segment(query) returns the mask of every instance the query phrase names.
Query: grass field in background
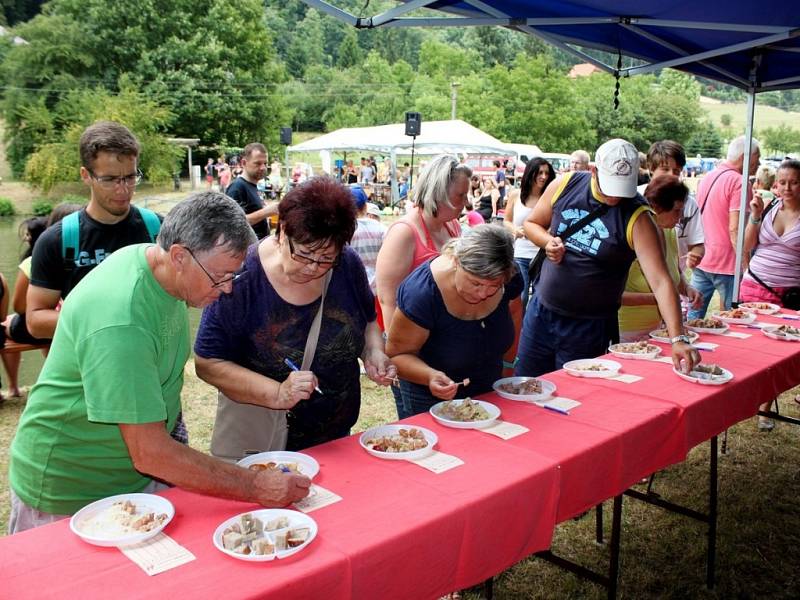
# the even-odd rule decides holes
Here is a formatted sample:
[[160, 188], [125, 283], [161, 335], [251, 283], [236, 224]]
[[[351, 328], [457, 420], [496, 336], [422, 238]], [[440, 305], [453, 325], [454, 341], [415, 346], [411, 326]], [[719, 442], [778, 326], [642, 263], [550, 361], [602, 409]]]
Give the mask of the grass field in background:
[[[707, 114], [711, 122], [717, 127], [722, 129], [721, 116], [728, 113], [732, 119], [731, 129], [736, 136], [744, 134], [746, 123], [747, 103], [720, 103], [713, 99], [702, 97], [701, 102], [701, 107]], [[800, 113], [784, 111], [774, 107], [759, 104], [757, 95], [754, 119], [754, 128], [756, 132], [764, 129], [781, 125], [786, 125], [796, 129], [800, 128]]]

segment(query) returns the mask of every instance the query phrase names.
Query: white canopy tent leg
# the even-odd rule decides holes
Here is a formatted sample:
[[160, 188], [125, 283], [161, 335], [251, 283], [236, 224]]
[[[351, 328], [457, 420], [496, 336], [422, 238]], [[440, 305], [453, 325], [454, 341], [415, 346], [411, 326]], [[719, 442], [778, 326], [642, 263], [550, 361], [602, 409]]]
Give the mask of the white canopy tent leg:
[[400, 200], [399, 193], [399, 185], [396, 176], [398, 170], [397, 159], [397, 154], [395, 148], [392, 148], [390, 152], [391, 169], [390, 170], [390, 183], [391, 199], [390, 204], [392, 208], [399, 205]]
[[748, 190], [751, 154], [751, 149], [753, 134], [755, 95], [755, 90], [751, 87], [748, 93], [747, 114], [744, 149], [745, 148], [740, 201], [739, 222], [737, 236], [736, 259], [734, 273], [734, 282], [732, 298], [734, 302], [738, 302], [742, 271], [743, 259], [744, 233], [747, 222], [748, 204]]

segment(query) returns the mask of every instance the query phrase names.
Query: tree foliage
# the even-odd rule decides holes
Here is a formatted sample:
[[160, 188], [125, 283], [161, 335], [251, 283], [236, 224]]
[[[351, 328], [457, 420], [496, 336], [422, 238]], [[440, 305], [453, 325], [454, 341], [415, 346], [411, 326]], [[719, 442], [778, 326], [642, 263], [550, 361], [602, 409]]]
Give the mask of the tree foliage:
[[797, 130], [787, 125], [783, 124], [776, 127], [766, 128], [760, 131], [760, 140], [767, 151], [773, 154], [782, 156], [794, 152], [800, 152], [800, 131]]

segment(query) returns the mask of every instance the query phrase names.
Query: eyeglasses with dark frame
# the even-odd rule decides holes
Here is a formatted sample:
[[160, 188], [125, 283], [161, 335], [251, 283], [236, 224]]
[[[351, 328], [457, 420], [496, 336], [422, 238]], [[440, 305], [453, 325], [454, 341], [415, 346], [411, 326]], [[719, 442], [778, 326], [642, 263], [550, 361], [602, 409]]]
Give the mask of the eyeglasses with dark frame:
[[235, 273], [219, 281], [215, 279], [197, 258], [189, 248], [183, 245], [184, 248], [190, 255], [196, 263], [206, 275], [211, 282], [214, 289], [219, 288], [233, 282], [243, 275], [244, 272]]
[[108, 189], [112, 189], [118, 185], [128, 188], [136, 187], [143, 180], [143, 174], [138, 168], [135, 174], [120, 176], [96, 176], [91, 170], [87, 169], [91, 178], [97, 182], [100, 186]]
[[339, 264], [341, 255], [340, 254], [333, 260], [319, 260], [309, 256], [296, 253], [292, 240], [289, 236], [286, 236], [289, 248], [290, 256], [296, 261], [306, 265], [316, 264], [323, 269], [333, 268]]

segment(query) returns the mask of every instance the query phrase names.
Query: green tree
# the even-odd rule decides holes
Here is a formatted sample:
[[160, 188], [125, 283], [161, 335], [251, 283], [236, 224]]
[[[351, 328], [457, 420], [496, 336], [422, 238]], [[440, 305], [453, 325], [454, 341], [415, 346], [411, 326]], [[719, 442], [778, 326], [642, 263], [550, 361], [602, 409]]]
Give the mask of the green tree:
[[357, 37], [355, 29], [351, 28], [344, 37], [338, 48], [337, 57], [337, 67], [344, 69], [350, 68], [357, 65], [360, 58]]
[[732, 124], [732, 116], [726, 113], [721, 115], [720, 119], [722, 126], [727, 128], [731, 126]]
[[774, 127], [766, 128], [760, 132], [760, 138], [766, 150], [775, 155], [783, 155], [794, 152], [800, 152], [800, 132], [785, 124]]
[[659, 82], [663, 91], [671, 94], [671, 95], [684, 97], [695, 102], [699, 101], [700, 93], [700, 86], [693, 76], [673, 69], [664, 69], [659, 76]]
[[720, 156], [722, 152], [723, 140], [717, 128], [709, 121], [703, 121], [698, 127], [695, 132], [684, 145], [686, 150], [687, 155], [693, 156], [699, 154], [706, 157], [716, 157]]
[[58, 183], [76, 181], [80, 165], [78, 148], [80, 135], [86, 126], [98, 120], [105, 119], [117, 121], [127, 126], [138, 137], [142, 150], [138, 164], [150, 182], [163, 183], [169, 181], [182, 154], [181, 150], [167, 143], [161, 131], [170, 118], [169, 111], [146, 98], [140, 93], [127, 86], [118, 94], [113, 95], [103, 90], [83, 90], [70, 93], [58, 104], [55, 118], [71, 123], [66, 128], [51, 136], [51, 141], [40, 145], [28, 158], [25, 170], [26, 179], [46, 192]]

